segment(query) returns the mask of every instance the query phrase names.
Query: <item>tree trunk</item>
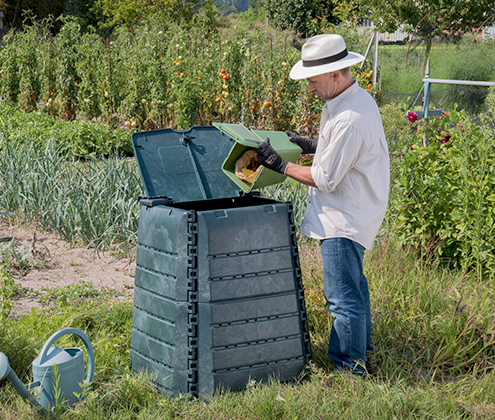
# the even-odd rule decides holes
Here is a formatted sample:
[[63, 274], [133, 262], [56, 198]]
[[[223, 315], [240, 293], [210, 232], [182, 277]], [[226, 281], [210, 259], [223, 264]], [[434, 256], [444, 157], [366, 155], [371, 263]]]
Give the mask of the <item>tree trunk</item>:
[[424, 56], [424, 58], [421, 65], [421, 73], [423, 73], [425, 67], [431, 50], [433, 38], [433, 34], [428, 34], [426, 38], [426, 50]]

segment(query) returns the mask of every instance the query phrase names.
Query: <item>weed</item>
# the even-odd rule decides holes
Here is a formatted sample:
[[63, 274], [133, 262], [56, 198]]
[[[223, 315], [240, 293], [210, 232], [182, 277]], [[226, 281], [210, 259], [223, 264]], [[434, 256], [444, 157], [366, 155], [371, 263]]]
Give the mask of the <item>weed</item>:
[[5, 269], [6, 268], [12, 269], [20, 271], [25, 270], [29, 270], [33, 265], [33, 258], [30, 253], [27, 242], [26, 240], [23, 245], [22, 251], [18, 251], [15, 245], [14, 239], [10, 241], [5, 243], [0, 243], [0, 264], [3, 264]]
[[46, 305], [55, 300], [62, 306], [66, 306], [82, 300], [83, 299], [103, 299], [113, 297], [118, 295], [117, 291], [109, 288], [99, 291], [94, 288], [92, 282], [87, 282], [83, 281], [80, 283], [75, 283], [63, 286], [47, 287], [42, 287], [41, 290], [46, 293], [39, 298], [39, 302]]

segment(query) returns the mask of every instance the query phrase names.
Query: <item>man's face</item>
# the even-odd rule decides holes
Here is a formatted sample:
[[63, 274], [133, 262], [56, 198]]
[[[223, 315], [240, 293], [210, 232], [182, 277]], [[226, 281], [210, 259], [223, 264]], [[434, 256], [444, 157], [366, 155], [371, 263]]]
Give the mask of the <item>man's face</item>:
[[308, 85], [309, 91], [314, 92], [321, 100], [326, 101], [334, 98], [337, 94], [337, 79], [335, 74], [333, 74], [338, 72], [332, 72], [308, 78]]

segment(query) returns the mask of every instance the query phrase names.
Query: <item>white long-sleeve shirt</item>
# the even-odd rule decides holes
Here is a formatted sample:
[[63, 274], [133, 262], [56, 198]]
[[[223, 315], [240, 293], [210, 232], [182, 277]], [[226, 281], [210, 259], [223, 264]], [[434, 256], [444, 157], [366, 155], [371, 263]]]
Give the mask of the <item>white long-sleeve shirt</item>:
[[307, 207], [300, 228], [300, 232], [315, 239], [323, 239], [341, 237], [350, 239], [370, 250], [381, 225], [387, 207], [390, 173], [388, 148], [378, 107], [371, 96], [355, 82], [334, 99], [327, 101], [322, 110], [318, 143], [311, 169], [311, 173], [317, 188], [310, 187]]

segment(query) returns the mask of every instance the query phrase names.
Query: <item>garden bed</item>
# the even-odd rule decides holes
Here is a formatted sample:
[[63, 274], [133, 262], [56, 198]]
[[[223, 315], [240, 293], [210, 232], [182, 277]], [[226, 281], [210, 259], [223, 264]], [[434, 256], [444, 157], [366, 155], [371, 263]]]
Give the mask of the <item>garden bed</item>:
[[43, 302], [55, 304], [60, 303], [59, 297], [75, 298], [79, 295], [106, 293], [119, 300], [131, 300], [133, 295], [135, 262], [123, 257], [116, 257], [109, 252], [101, 253], [96, 253], [94, 248], [83, 246], [70, 247], [68, 243], [58, 238], [55, 234], [34, 229], [11, 226], [5, 223], [0, 223], [0, 234], [14, 238], [14, 245], [19, 258], [23, 257], [30, 262], [27, 268], [17, 268], [14, 273], [15, 280], [25, 291], [13, 299], [12, 317], [30, 313], [32, 308], [41, 307]]

